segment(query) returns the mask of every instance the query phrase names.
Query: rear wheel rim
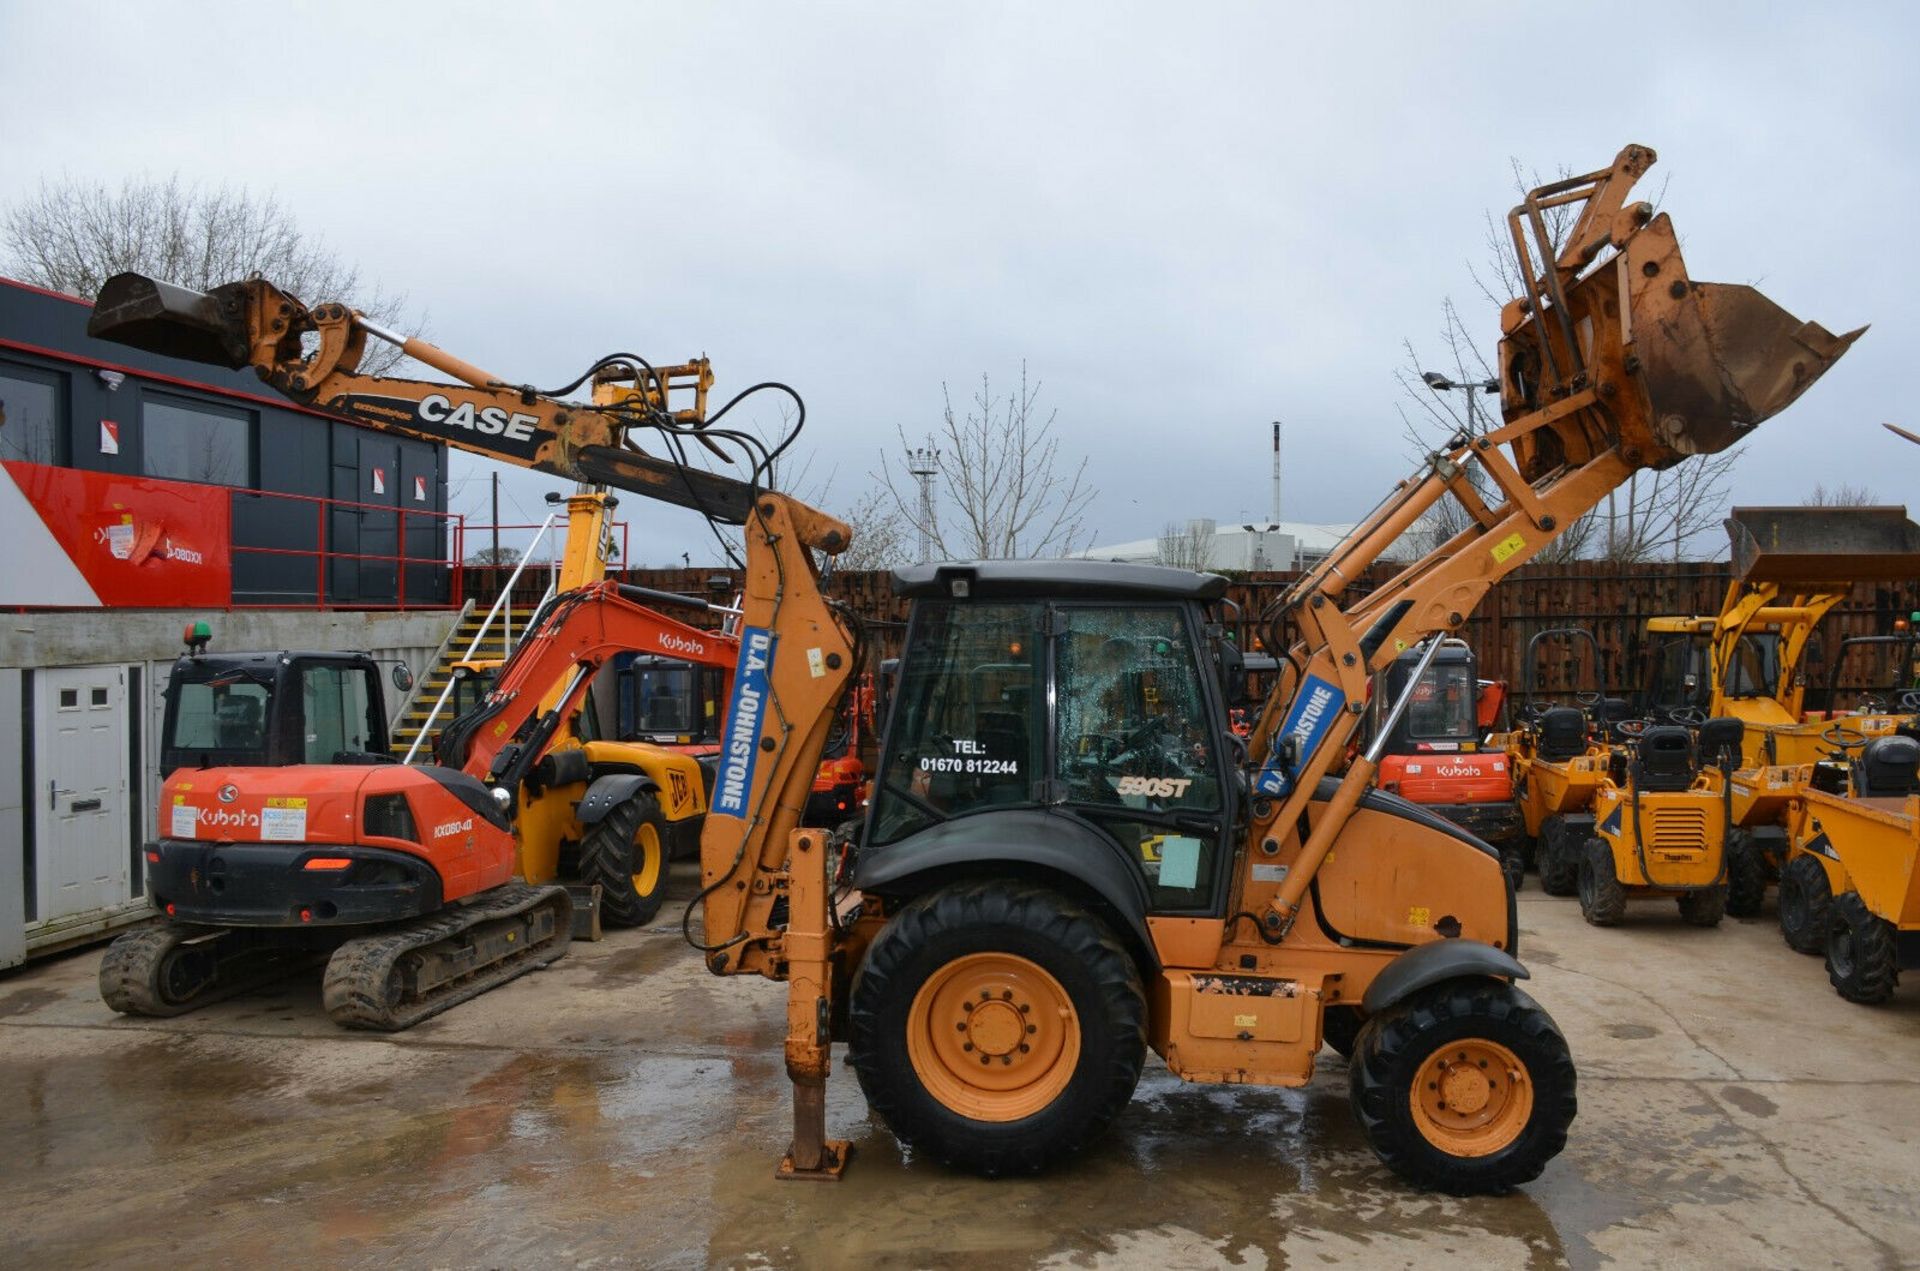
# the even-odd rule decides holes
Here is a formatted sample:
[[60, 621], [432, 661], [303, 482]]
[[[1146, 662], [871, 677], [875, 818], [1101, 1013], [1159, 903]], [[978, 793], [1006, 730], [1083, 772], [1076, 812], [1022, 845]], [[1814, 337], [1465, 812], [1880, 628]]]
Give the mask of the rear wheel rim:
[[632, 847], [631, 868], [631, 883], [636, 896], [644, 897], [650, 895], [659, 884], [664, 856], [657, 827], [650, 823], [643, 823], [636, 833]]
[[1842, 978], [1848, 978], [1852, 975], [1855, 961], [1851, 931], [1844, 924], [1835, 928], [1830, 937], [1828, 953], [1829, 962], [1834, 972]]
[[1524, 1063], [1508, 1047], [1484, 1038], [1466, 1038], [1441, 1046], [1422, 1063], [1409, 1096], [1412, 1118], [1421, 1135], [1436, 1148], [1454, 1157], [1486, 1157], [1511, 1146], [1522, 1135], [1530, 1120], [1534, 1102], [1534, 1087]]
[[963, 956], [943, 965], [923, 984], [910, 1006], [907, 1023], [909, 1060], [923, 1087], [942, 1105], [960, 1115], [978, 1121], [1010, 1122], [1036, 1114], [1052, 1104], [1070, 1086], [1080, 1055], [1080, 1029], [1070, 996], [1051, 974], [1032, 961], [1009, 953], [989, 952]]

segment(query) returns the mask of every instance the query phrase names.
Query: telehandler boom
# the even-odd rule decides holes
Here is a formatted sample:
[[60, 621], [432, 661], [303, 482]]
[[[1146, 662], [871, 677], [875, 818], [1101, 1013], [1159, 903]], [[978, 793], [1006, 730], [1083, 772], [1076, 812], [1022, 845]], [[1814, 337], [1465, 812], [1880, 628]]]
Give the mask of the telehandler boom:
[[[398, 340], [337, 305], [310, 310], [260, 280], [195, 294], [123, 275], [104, 287], [93, 331], [164, 351], [247, 365], [296, 400], [552, 473], [651, 494], [747, 528], [741, 647], [714, 797], [702, 836], [699, 946], [713, 972], [785, 979], [795, 1125], [782, 1177], [837, 1177], [848, 1145], [825, 1139], [824, 1085], [840, 1020], [867, 1100], [901, 1138], [935, 1158], [990, 1174], [1040, 1169], [1089, 1143], [1128, 1102], [1149, 1045], [1188, 1080], [1304, 1085], [1330, 1019], [1357, 1030], [1350, 1073], [1354, 1109], [1378, 1156], [1415, 1183], [1457, 1192], [1499, 1190], [1534, 1178], [1563, 1145], [1575, 1108], [1573, 1061], [1552, 1019], [1519, 989], [1512, 896], [1494, 851], [1401, 799], [1369, 790], [1377, 756], [1343, 761], [1372, 677], [1408, 647], [1434, 652], [1490, 587], [1636, 471], [1720, 450], [1797, 397], [1852, 341], [1794, 319], [1750, 289], [1689, 281], [1668, 218], [1625, 198], [1654, 153], [1630, 145], [1608, 169], [1534, 191], [1509, 218], [1527, 291], [1502, 314], [1502, 425], [1452, 439], [1283, 599], [1299, 631], [1243, 761], [1236, 758], [1226, 695], [1240, 659], [1219, 632], [1223, 578], [1142, 566], [978, 561], [901, 570], [896, 587], [915, 602], [868, 822], [853, 863], [800, 822], [825, 737], [860, 650], [857, 626], [822, 597], [814, 556], [848, 546], [845, 524], [763, 486], [764, 452], [744, 481], [695, 470], [683, 458], [691, 440], [740, 449], [744, 436], [678, 422], [659, 403], [596, 409], [507, 383], [418, 341]], [[1346, 591], [1392, 542], [1444, 497], [1461, 501], [1469, 526], [1365, 597]], [[389, 338], [460, 386], [360, 376], [357, 359], [367, 337]], [[1554, 244], [1545, 211], [1579, 204], [1571, 235]], [[636, 449], [651, 434], [668, 458]]]

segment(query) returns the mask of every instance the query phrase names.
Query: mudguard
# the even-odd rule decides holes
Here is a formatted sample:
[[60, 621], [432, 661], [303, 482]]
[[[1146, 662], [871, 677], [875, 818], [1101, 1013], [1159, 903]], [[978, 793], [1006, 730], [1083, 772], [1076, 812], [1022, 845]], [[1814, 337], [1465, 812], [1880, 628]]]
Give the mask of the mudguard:
[[1422, 989], [1444, 980], [1465, 977], [1530, 978], [1530, 973], [1509, 953], [1480, 942], [1462, 939], [1448, 939], [1420, 945], [1398, 956], [1371, 982], [1363, 998], [1362, 1009], [1369, 1017], [1385, 1010]]
[[611, 774], [595, 779], [576, 806], [576, 818], [583, 827], [594, 825], [604, 819], [612, 810], [630, 799], [641, 790], [655, 791], [658, 787], [651, 777], [644, 774]]
[[1145, 920], [1150, 900], [1139, 867], [1128, 860], [1115, 840], [1075, 816], [1039, 809], [1027, 808], [981, 812], [941, 822], [890, 844], [861, 850], [852, 883], [857, 890], [883, 895], [912, 895], [967, 873], [1004, 877], [1008, 865], [1030, 867], [1030, 872], [1061, 876], [1096, 896], [1105, 910], [1124, 927], [1115, 933], [1135, 946], [1145, 965], [1157, 970], [1158, 962]]

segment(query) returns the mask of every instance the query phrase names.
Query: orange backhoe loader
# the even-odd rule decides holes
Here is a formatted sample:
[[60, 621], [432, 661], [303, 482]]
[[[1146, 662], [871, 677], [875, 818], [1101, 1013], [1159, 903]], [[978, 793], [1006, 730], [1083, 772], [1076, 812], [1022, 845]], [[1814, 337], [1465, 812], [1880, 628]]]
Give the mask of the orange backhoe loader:
[[[747, 434], [674, 418], [659, 406], [587, 407], [506, 382], [331, 304], [310, 309], [258, 279], [197, 295], [127, 275], [108, 281], [95, 314], [94, 333], [255, 369], [292, 398], [384, 428], [663, 498], [747, 530], [741, 649], [688, 929], [714, 974], [758, 974], [787, 983], [786, 1066], [794, 1088], [794, 1132], [781, 1177], [838, 1177], [848, 1145], [825, 1137], [830, 1042], [843, 1035], [867, 1100], [901, 1139], [933, 1158], [989, 1174], [1039, 1170], [1090, 1143], [1127, 1105], [1149, 1047], [1186, 1080], [1302, 1086], [1329, 1029], [1352, 1029], [1351, 1104], [1378, 1157], [1414, 1183], [1454, 1192], [1497, 1191], [1534, 1178], [1563, 1145], [1575, 1111], [1574, 1063], [1549, 1015], [1519, 988], [1514, 904], [1496, 853], [1458, 828], [1372, 786], [1378, 754], [1351, 754], [1370, 680], [1410, 646], [1433, 655], [1489, 589], [1635, 472], [1723, 449], [1801, 394], [1852, 341], [1797, 321], [1748, 288], [1689, 281], [1669, 219], [1625, 197], [1655, 156], [1635, 145], [1604, 170], [1533, 191], [1509, 218], [1526, 290], [1502, 315], [1500, 425], [1452, 439], [1281, 600], [1266, 647], [1289, 651], [1246, 748], [1233, 739], [1227, 687], [1246, 678], [1223, 631], [1225, 579], [1189, 571], [1083, 562], [969, 562], [917, 566], [896, 576], [912, 607], [869, 819], [854, 853], [799, 825], [837, 706], [859, 663], [859, 626], [822, 597], [814, 554], [845, 550], [847, 525], [761, 485], [772, 456]], [[1465, 529], [1361, 598], [1347, 586], [1444, 497], [1464, 505]], [[366, 338], [388, 338], [459, 385], [364, 377], [356, 367]], [[745, 480], [692, 467], [687, 448], [703, 441], [747, 453]], [[512, 758], [488, 769], [492, 797], [511, 807], [532, 769]], [[1569, 233], [1556, 243], [1544, 228], [1550, 208], [1579, 207]]]

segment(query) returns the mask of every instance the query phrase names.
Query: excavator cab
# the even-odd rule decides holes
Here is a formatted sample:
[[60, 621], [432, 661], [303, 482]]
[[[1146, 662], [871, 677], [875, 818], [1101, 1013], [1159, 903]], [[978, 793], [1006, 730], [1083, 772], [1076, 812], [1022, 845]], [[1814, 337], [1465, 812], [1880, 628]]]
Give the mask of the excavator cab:
[[162, 776], [184, 767], [277, 767], [307, 763], [375, 763], [391, 761], [384, 700], [376, 662], [366, 654], [278, 651], [187, 654], [176, 661], [166, 689], [161, 749]]

